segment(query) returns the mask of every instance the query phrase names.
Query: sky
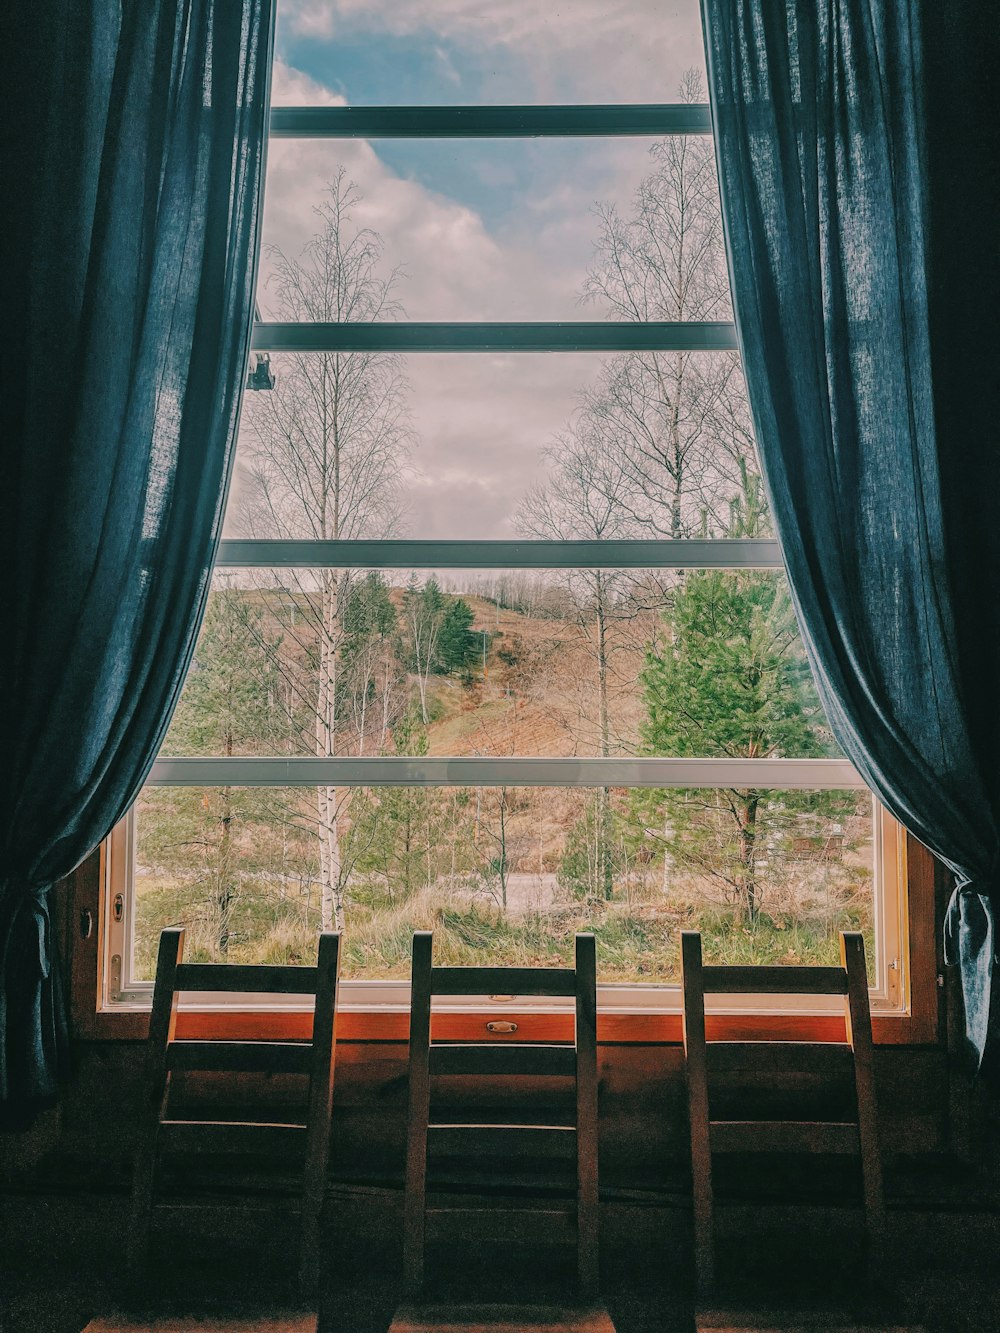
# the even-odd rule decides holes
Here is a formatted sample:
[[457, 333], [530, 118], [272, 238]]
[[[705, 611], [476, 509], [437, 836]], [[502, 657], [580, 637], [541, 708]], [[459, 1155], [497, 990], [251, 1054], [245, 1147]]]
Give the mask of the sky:
[[[402, 269], [397, 291], [404, 317], [416, 320], [601, 319], [602, 308], [581, 304], [580, 295], [593, 254], [598, 225], [592, 209], [598, 201], [615, 201], [623, 211], [649, 165], [648, 139], [516, 140], [491, 141], [274, 141], [269, 145], [259, 303], [266, 319], [269, 303], [267, 246], [295, 257], [314, 230], [313, 208], [341, 164], [359, 189], [356, 221], [381, 233], [388, 266]], [[332, 0], [279, 0], [272, 105], [670, 102], [686, 69], [704, 67], [698, 0]], [[520, 496], [544, 476], [543, 448], [569, 422], [580, 389], [597, 373], [600, 357], [563, 354], [420, 354], [404, 359], [415, 436], [406, 535], [419, 538], [502, 538], [516, 535], [512, 521]]]

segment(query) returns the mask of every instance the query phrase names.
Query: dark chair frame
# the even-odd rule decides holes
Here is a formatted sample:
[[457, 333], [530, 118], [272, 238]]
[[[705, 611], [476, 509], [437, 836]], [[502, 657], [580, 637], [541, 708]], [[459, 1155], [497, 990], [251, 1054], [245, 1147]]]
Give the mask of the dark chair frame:
[[[700, 933], [687, 930], [682, 932], [683, 1020], [690, 1125], [696, 1278], [700, 1297], [710, 1294], [715, 1282], [712, 1153], [765, 1151], [855, 1154], [860, 1158], [868, 1275], [874, 1280], [881, 1276], [885, 1215], [873, 1071], [873, 1047], [864, 942], [860, 932], [841, 933], [841, 966], [818, 967], [752, 966], [704, 966]], [[709, 1075], [743, 1070], [758, 1073], [853, 1073], [857, 1114], [853, 1121], [758, 1120], [722, 1121], [710, 1118]], [[844, 997], [846, 1042], [750, 1041], [706, 1041], [705, 995], [736, 994], [835, 995]]]
[[[147, 1271], [157, 1163], [162, 1150], [204, 1153], [304, 1151], [304, 1164], [300, 1210], [299, 1286], [303, 1296], [313, 1296], [318, 1286], [320, 1223], [329, 1159], [334, 1077], [340, 953], [340, 933], [325, 932], [319, 936], [316, 966], [265, 966], [182, 962], [184, 928], [168, 927], [160, 935], [148, 1045], [145, 1100], [133, 1173], [128, 1261], [133, 1281], [140, 1281]], [[178, 1120], [169, 1115], [171, 1077], [175, 1072], [264, 1073], [301, 1074], [310, 1078], [305, 1122]], [[175, 1035], [179, 992], [313, 994], [313, 1034], [309, 1041], [178, 1040]]]
[[[420, 931], [413, 937], [409, 1064], [409, 1097], [404, 1214], [404, 1279], [408, 1295], [419, 1294], [424, 1279], [428, 1139], [439, 1150], [523, 1153], [534, 1156], [575, 1157], [577, 1273], [581, 1296], [591, 1300], [598, 1290], [598, 1093], [596, 1017], [596, 950], [593, 934], [576, 935], [574, 969], [483, 967], [436, 967], [432, 965], [433, 933]], [[452, 1076], [527, 1075], [562, 1076], [575, 1080], [575, 1125], [569, 1126], [514, 1124], [439, 1124], [431, 1120], [431, 1078]], [[486, 1043], [433, 1042], [431, 1038], [432, 996], [499, 995], [571, 997], [575, 1003], [575, 1036], [573, 1044], [531, 1044], [502, 1038]], [[493, 1210], [461, 1210], [466, 1234], [475, 1234], [477, 1217], [488, 1233]]]

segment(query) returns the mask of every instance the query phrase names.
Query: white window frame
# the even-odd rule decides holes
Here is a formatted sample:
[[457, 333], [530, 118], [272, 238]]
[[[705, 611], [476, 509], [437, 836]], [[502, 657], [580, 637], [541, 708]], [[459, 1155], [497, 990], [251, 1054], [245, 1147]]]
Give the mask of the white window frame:
[[[864, 782], [846, 760], [405, 757], [339, 758], [163, 758], [156, 760], [147, 783], [152, 785], [377, 786], [713, 787], [753, 784], [781, 789], [864, 789]], [[784, 569], [777, 541], [760, 539], [669, 539], [653, 541], [222, 541], [216, 568], [507, 569]], [[720, 351], [738, 349], [735, 325], [729, 322], [604, 322], [291, 324], [258, 322], [253, 326], [252, 351], [267, 354], [285, 351], [522, 352]], [[269, 136], [301, 138], [453, 138], [712, 134], [708, 105], [652, 105], [503, 107], [283, 107], [271, 111]], [[876, 1012], [905, 1014], [909, 1004], [905, 840], [899, 825], [874, 805], [875, 984], [870, 993]], [[111, 835], [105, 860], [103, 1008], [148, 1010], [153, 983], [132, 981], [134, 817], [130, 814]], [[681, 991], [675, 986], [609, 984], [598, 986], [602, 1012], [634, 1014], [679, 1013]], [[343, 981], [340, 992], [343, 1010], [370, 1013], [405, 1010], [409, 1004], [406, 982]], [[744, 997], [726, 997], [720, 1012], [755, 1014], [840, 1013], [839, 998]], [[491, 1004], [516, 1004], [519, 1012], [562, 1010], [565, 1001], [491, 996]], [[300, 999], [242, 996], [239, 1005], [247, 1010], [302, 1007]], [[232, 1008], [216, 996], [187, 995], [183, 1007], [205, 1010]], [[442, 1008], [481, 1013], [483, 1003], [453, 996]]]

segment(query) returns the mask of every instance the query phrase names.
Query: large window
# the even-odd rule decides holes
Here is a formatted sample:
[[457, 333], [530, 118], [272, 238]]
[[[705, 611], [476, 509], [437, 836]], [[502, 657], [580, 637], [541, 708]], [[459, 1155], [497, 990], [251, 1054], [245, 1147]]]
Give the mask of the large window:
[[709, 957], [720, 962], [822, 963], [836, 959], [840, 929], [864, 930], [875, 1001], [890, 1008], [904, 1003], [905, 916], [899, 835], [834, 745], [808, 671], [766, 506], [731, 314], [696, 2], [575, 5], [563, 19], [523, 4], [357, 5], [281, 0], [255, 343], [223, 542], [196, 656], [159, 762], [108, 857], [107, 1000], [140, 1005], [148, 997], [159, 929], [184, 922], [190, 959], [283, 962], [310, 959], [319, 927], [343, 928], [347, 1005], [402, 1003], [412, 930], [431, 927], [448, 960], [540, 964], [568, 957], [575, 930], [596, 932], [603, 1005], [653, 1010], [676, 1004], [680, 929], [700, 927]]

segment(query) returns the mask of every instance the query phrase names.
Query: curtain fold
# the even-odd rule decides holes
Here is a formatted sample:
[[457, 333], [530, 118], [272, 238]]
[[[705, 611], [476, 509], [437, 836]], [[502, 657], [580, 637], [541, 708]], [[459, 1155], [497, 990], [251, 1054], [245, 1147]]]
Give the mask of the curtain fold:
[[6, 334], [0, 359], [0, 560], [4, 586], [0, 675], [0, 1104], [8, 1120], [27, 1116], [56, 1097], [67, 1043], [47, 892], [102, 840], [136, 797], [169, 723], [200, 624], [221, 525], [248, 351], [266, 134], [272, 25], [272, 0], [152, 0], [84, 5], [58, 0], [12, 14], [4, 52], [6, 199], [19, 201], [6, 218], [3, 281]]
[[961, 966], [969, 1042], [981, 1059], [990, 1033], [1000, 885], [1000, 447], [993, 405], [1000, 282], [992, 198], [1000, 173], [997, 118], [989, 93], [1000, 53], [1000, 23], [979, 0], [924, 6], [908, 0], [702, 0], [716, 148], [737, 325], [763, 472], [808, 655], [831, 726], [842, 748], [887, 808], [954, 871], [956, 885], [946, 919], [946, 956]]

